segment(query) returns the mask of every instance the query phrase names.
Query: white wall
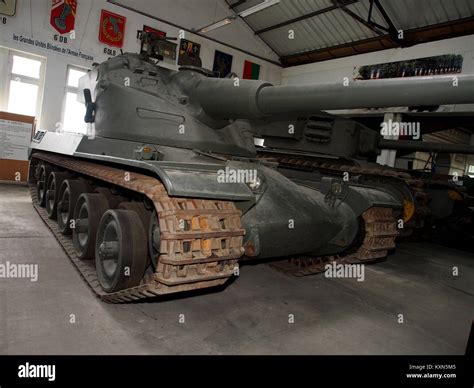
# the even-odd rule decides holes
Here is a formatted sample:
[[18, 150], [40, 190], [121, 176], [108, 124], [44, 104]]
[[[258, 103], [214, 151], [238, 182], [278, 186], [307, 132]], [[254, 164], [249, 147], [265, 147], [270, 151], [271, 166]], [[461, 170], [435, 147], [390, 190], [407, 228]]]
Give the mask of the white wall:
[[[103, 53], [104, 45], [98, 41], [99, 22], [101, 9], [105, 9], [126, 17], [126, 33], [123, 51], [138, 52], [140, 43], [136, 40], [136, 31], [141, 30], [144, 24], [167, 32], [168, 36], [178, 36], [178, 29], [170, 25], [158, 22], [154, 19], [148, 18], [102, 0], [82, 0], [78, 1], [75, 29], [76, 37], [67, 44], [58, 43], [53, 40], [55, 32], [49, 22], [51, 0], [25, 0], [17, 2], [16, 16], [8, 17], [6, 25], [0, 24], [0, 46], [22, 51], [46, 57], [46, 74], [43, 103], [38, 128], [54, 130], [58, 122], [62, 120], [61, 113], [65, 91], [67, 64], [90, 68], [93, 62], [13, 40], [13, 34], [56, 45], [61, 48], [68, 48], [93, 56], [95, 62], [100, 62], [106, 60], [108, 56]], [[191, 33], [186, 33], [185, 38], [201, 44], [201, 56], [204, 68], [212, 68], [215, 49], [234, 55], [232, 69], [238, 76], [242, 76], [244, 60], [248, 60], [261, 65], [260, 78], [276, 84], [280, 83], [281, 67]], [[247, 27], [236, 23], [233, 27], [242, 30], [242, 42], [248, 39]], [[153, 3], [159, 8], [169, 7], [174, 2], [166, 0], [160, 0]], [[167, 60], [167, 67], [178, 68], [175, 64]], [[234, 35], [239, 36], [237, 31]]]
[[282, 74], [282, 84], [302, 84], [326, 82], [341, 82], [345, 76], [352, 80], [354, 69], [360, 66], [413, 59], [446, 54], [462, 54], [464, 57], [462, 73], [474, 74], [474, 35], [467, 36], [433, 42], [421, 44], [406, 48], [391, 49], [332, 60], [283, 69]]

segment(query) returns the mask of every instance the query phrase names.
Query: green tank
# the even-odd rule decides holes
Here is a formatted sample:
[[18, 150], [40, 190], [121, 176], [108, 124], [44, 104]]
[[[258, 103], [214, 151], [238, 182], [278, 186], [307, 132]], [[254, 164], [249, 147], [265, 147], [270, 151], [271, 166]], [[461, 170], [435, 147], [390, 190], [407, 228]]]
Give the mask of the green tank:
[[[80, 80], [80, 92], [85, 99], [88, 134], [45, 131], [37, 131], [31, 144], [29, 178], [35, 207], [93, 290], [105, 301], [121, 302], [224, 285], [232, 277], [239, 275], [239, 264], [246, 260], [291, 258], [303, 272], [320, 272], [329, 261], [362, 263], [385, 257], [394, 246], [398, 221], [403, 211], [403, 204], [391, 190], [329, 177], [303, 184], [288, 178], [277, 169], [275, 163], [259, 159], [255, 150], [253, 128], [248, 120], [270, 117], [280, 111], [282, 98], [287, 102], [285, 110], [310, 113], [319, 105], [321, 86], [299, 88], [275, 87], [266, 82], [215, 78], [211, 72], [197, 67], [183, 67], [178, 71], [163, 68], [156, 63], [163, 40], [152, 34], [142, 32], [142, 54], [122, 54], [98, 65]], [[451, 102], [464, 100], [464, 86], [444, 94], [444, 99]], [[426, 87], [439, 92], [443, 84], [426, 80]], [[465, 80], [473, 85], [472, 77]]]
[[[252, 122], [256, 135], [262, 139], [264, 146], [257, 146], [258, 155], [265, 160], [273, 160], [279, 165], [279, 171], [291, 179], [302, 179], [317, 180], [324, 176], [341, 177], [347, 176], [351, 181], [385, 188], [392, 191], [404, 204], [404, 228], [400, 232], [406, 235], [423, 235], [437, 241], [446, 241], [447, 245], [471, 249], [474, 236], [474, 218], [470, 209], [472, 205], [472, 197], [462, 183], [468, 178], [397, 169], [377, 164], [375, 160], [383, 149], [396, 150], [410, 153], [417, 151], [436, 153], [474, 154], [474, 146], [461, 144], [452, 144], [407, 140], [386, 140], [377, 131], [368, 128], [356, 121], [320, 113], [313, 115], [282, 115]], [[293, 132], [288, 132], [288, 128], [294, 128]]]

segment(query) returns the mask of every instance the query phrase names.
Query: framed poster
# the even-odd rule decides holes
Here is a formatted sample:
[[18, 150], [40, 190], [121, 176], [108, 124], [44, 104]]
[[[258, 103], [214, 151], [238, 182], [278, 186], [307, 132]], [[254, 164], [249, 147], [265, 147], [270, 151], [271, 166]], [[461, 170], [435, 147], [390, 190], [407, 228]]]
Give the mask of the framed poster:
[[66, 34], [74, 30], [74, 26], [76, 19], [77, 0], [53, 0], [51, 6], [51, 16], [49, 21], [55, 30], [61, 34]]
[[159, 54], [165, 58], [170, 58], [168, 59], [176, 60], [176, 56], [177, 44], [170, 41], [161, 41], [161, 43], [159, 49]]
[[180, 43], [178, 59], [178, 65], [185, 66], [187, 65], [201, 67], [202, 63], [200, 57], [200, 53], [201, 45], [191, 41], [185, 39], [181, 39]]
[[244, 64], [243, 75], [243, 79], [259, 80], [260, 70], [260, 65], [253, 63], [249, 61], [245, 60]]
[[117, 14], [102, 9], [100, 18], [99, 33], [99, 41], [107, 45], [120, 48], [123, 46], [125, 30], [126, 17], [121, 16]]
[[144, 25], [143, 26], [143, 31], [146, 32], [150, 32], [154, 33], [163, 38], [167, 36], [166, 32], [160, 30]]
[[232, 66], [233, 56], [229, 54], [216, 50], [214, 60], [213, 71], [221, 78], [225, 78], [231, 72], [232, 68]]

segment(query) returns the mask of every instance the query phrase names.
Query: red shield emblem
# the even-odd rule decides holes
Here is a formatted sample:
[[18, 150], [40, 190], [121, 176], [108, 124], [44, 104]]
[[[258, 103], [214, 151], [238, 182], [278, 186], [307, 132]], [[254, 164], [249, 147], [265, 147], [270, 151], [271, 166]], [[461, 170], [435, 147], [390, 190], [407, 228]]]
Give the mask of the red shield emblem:
[[121, 16], [111, 12], [102, 9], [101, 13], [99, 33], [99, 41], [110, 46], [119, 47], [119, 48], [123, 46], [124, 36], [125, 29], [126, 17]]
[[52, 0], [52, 8], [51, 12], [50, 23], [56, 31], [60, 34], [65, 34], [70, 32], [74, 29], [76, 13], [77, 5], [77, 0]]

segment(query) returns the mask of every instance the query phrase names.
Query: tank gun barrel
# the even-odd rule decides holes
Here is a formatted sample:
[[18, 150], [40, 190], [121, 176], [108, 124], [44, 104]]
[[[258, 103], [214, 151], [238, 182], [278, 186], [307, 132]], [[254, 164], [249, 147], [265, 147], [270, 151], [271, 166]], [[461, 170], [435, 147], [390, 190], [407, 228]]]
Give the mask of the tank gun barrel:
[[379, 149], [388, 149], [397, 150], [429, 152], [440, 152], [462, 154], [474, 154], [474, 146], [470, 145], [430, 142], [407, 140], [394, 140], [380, 139], [378, 145]]
[[197, 99], [207, 114], [215, 118], [230, 119], [249, 119], [263, 117], [269, 115], [294, 112], [307, 113], [324, 110], [392, 107], [403, 106], [422, 106], [452, 104], [474, 103], [474, 75], [464, 75], [448, 76], [434, 76], [352, 81], [346, 86], [342, 83], [329, 83], [310, 85], [292, 85], [274, 86], [266, 82], [241, 80], [237, 83], [231, 79], [204, 79], [191, 91], [191, 95]]
[[474, 76], [459, 76], [457, 78], [457, 87], [453, 76], [441, 76], [404, 78], [358, 81], [350, 82], [347, 87], [340, 83], [331, 83], [316, 85], [290, 86], [278, 86], [263, 89], [258, 101], [263, 112], [268, 113], [284, 112], [289, 110], [298, 108], [307, 111], [316, 109], [323, 110], [393, 107], [400, 106], [411, 106], [474, 103]]

